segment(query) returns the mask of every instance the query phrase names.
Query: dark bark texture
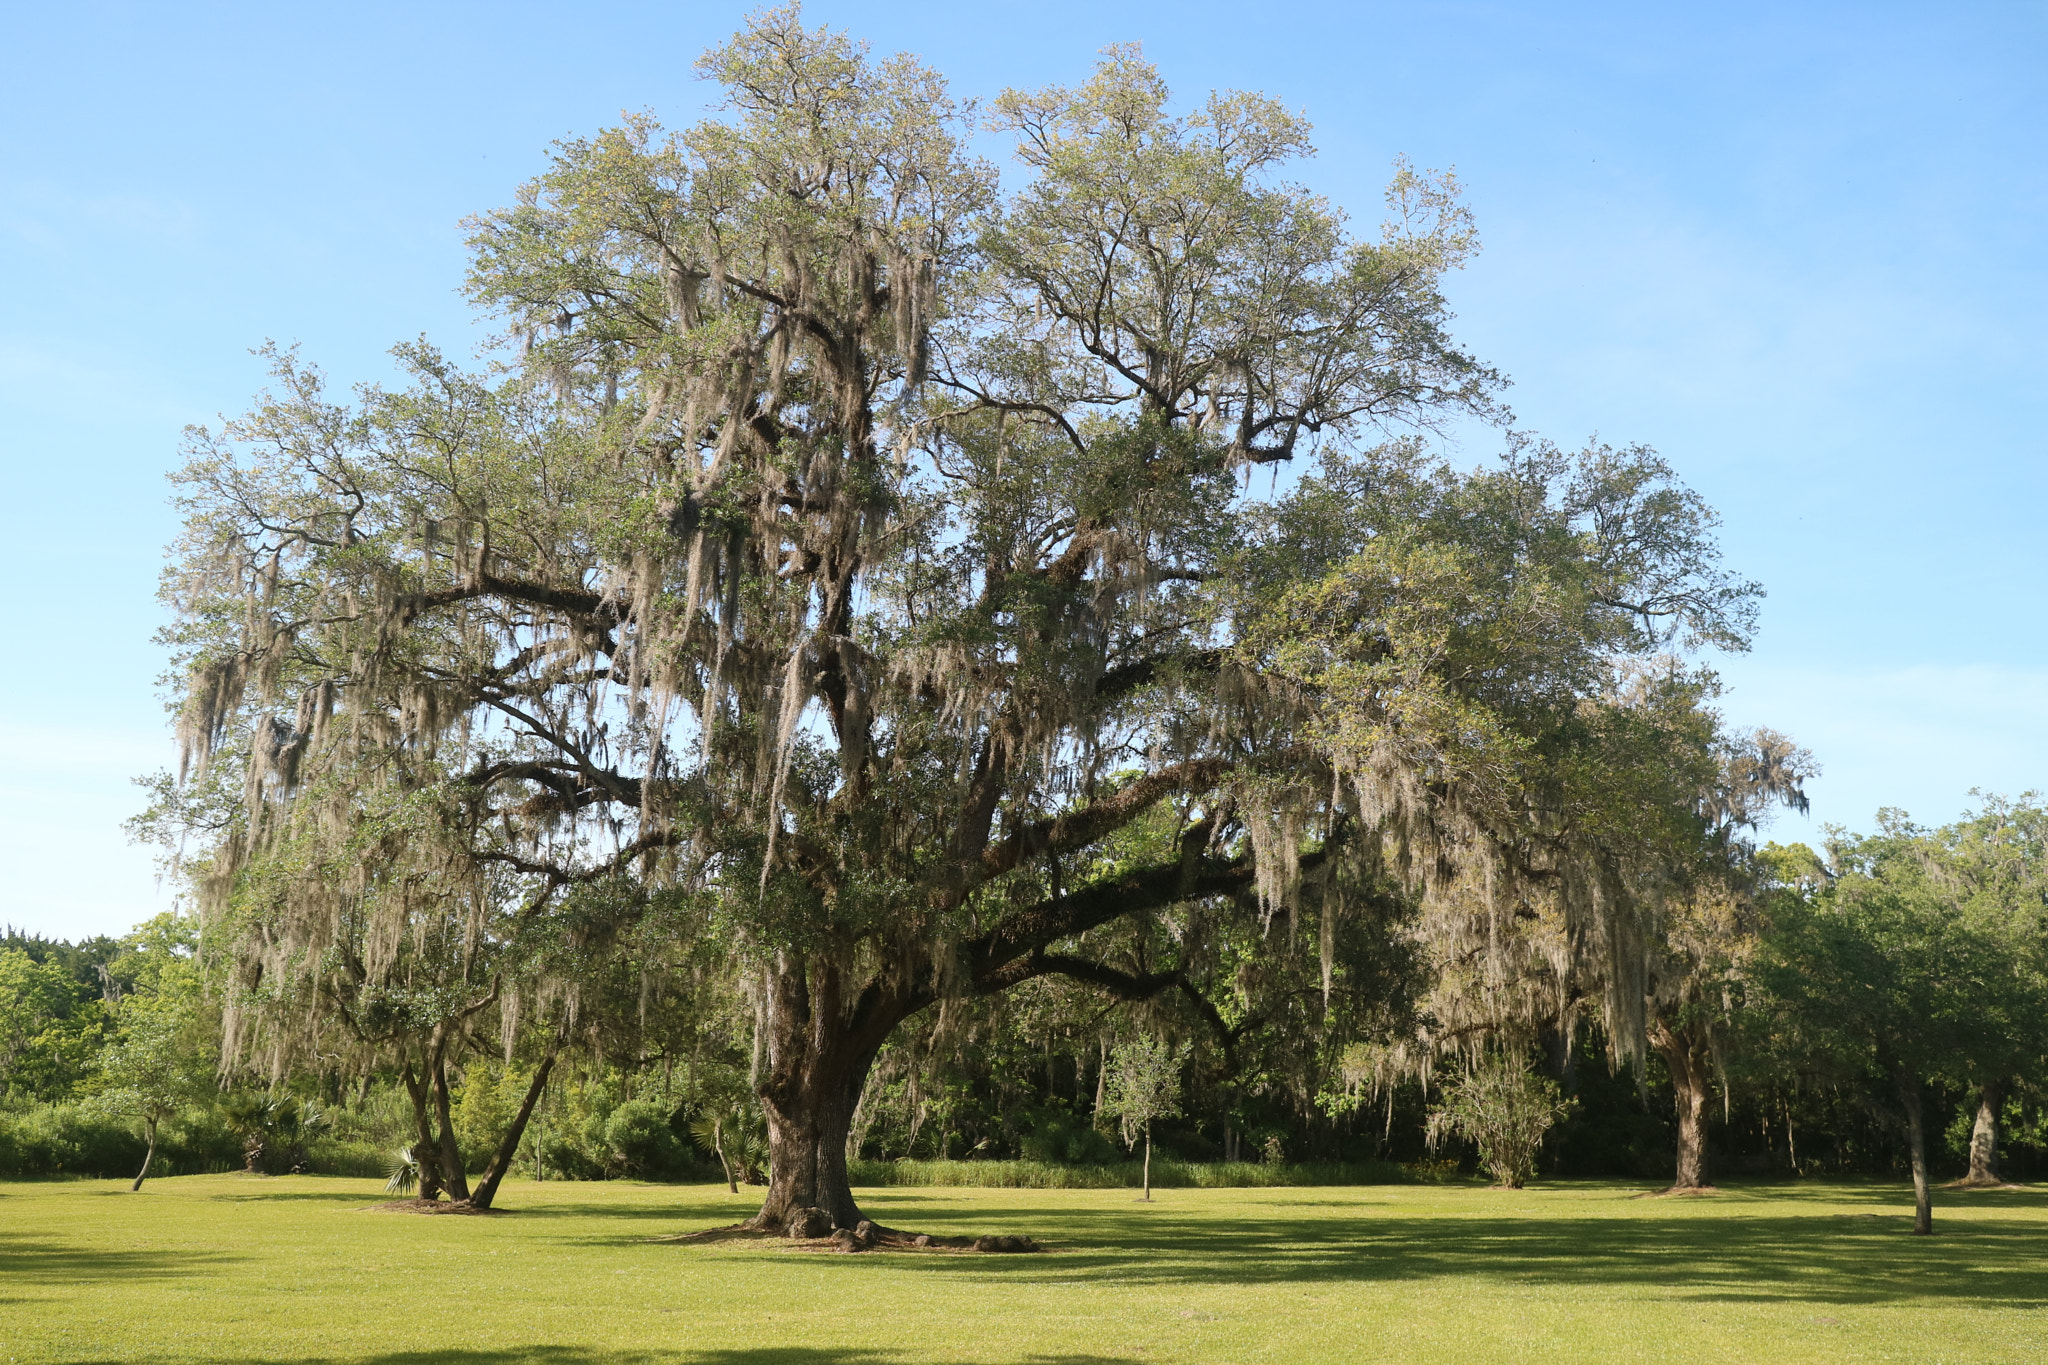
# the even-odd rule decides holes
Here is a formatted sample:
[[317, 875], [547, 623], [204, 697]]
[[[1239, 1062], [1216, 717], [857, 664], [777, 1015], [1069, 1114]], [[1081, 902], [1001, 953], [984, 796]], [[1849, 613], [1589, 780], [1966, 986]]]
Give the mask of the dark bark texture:
[[1968, 1186], [1994, 1186], [2002, 1183], [1997, 1167], [1998, 1117], [2003, 1100], [2003, 1086], [1996, 1082], [1985, 1082], [1978, 1089], [1978, 1105], [1969, 1148], [1969, 1170], [1964, 1182]]
[[1666, 1063], [1674, 1089], [1677, 1131], [1677, 1146], [1673, 1190], [1708, 1189], [1707, 1118], [1711, 1092], [1711, 1053], [1702, 1030], [1695, 1025], [1672, 1030], [1659, 1023], [1651, 1024], [1649, 1039]]
[[502, 1138], [493, 1160], [468, 1200], [473, 1208], [486, 1209], [492, 1207], [497, 1189], [513, 1163], [525, 1129], [544, 1090], [560, 1046], [559, 1040], [549, 1050], [540, 1064], [519, 1107]]
[[810, 1210], [822, 1210], [832, 1229], [856, 1227], [863, 1219], [849, 1187], [846, 1146], [856, 1105], [877, 1052], [893, 1027], [924, 1002], [870, 980], [849, 1000], [848, 975], [842, 963], [825, 954], [803, 955], [785, 952], [766, 971], [763, 1023], [767, 1042], [766, 1066], [758, 1087], [767, 1121], [770, 1152], [769, 1188], [763, 1206], [748, 1225], [763, 1230], [781, 1230]]

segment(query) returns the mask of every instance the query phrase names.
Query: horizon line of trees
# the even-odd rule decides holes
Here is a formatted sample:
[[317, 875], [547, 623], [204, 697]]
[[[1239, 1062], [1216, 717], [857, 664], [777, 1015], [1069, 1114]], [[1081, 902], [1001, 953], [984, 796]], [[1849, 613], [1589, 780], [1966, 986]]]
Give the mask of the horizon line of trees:
[[[1714, 1067], [1701, 1168], [1749, 1178], [1915, 1175], [1977, 1186], [2038, 1174], [2048, 1153], [2041, 1018], [2048, 811], [2032, 798], [1988, 798], [1962, 821], [1928, 830], [1889, 810], [1870, 837], [1832, 831], [1824, 854], [1797, 843], [1761, 847], [1758, 910], [1719, 985], [1727, 995], [1711, 1021]], [[1009, 1160], [1089, 1168], [1127, 1163], [1141, 1131], [1177, 1161], [1316, 1164], [1327, 1178], [1399, 1178], [1398, 1170], [1489, 1169], [1485, 1142], [1432, 1140], [1468, 1073], [1513, 1089], [1532, 1070], [1569, 1101], [1525, 1139], [1528, 1174], [1664, 1178], [1679, 1164], [1687, 1088], [1655, 1050], [1639, 1073], [1615, 1064], [1595, 1029], [1540, 1035], [1374, 1089], [1375, 1059], [1357, 1044], [1315, 1066], [1220, 1073], [1214, 1032], [1187, 1009], [1110, 1010], [1095, 992], [1049, 982], [884, 1053], [848, 1141], [848, 1161]], [[391, 1174], [414, 1143], [410, 1096], [401, 1074], [297, 1071], [281, 1079], [220, 1068], [221, 991], [201, 970], [200, 931], [190, 917], [158, 916], [127, 937], [70, 944], [7, 931], [0, 945], [0, 1176], [129, 1174], [169, 1170]], [[763, 1117], [744, 1075], [751, 1044], [743, 1011], [686, 1037], [644, 1027], [637, 997], [617, 997], [616, 1050], [557, 1051], [553, 1078], [514, 1148], [513, 1169], [529, 1179], [710, 1179], [764, 1186], [770, 1159]], [[456, 1068], [451, 1115], [463, 1172], [484, 1179], [546, 1053], [526, 1038], [512, 1052], [478, 1046]], [[1172, 1037], [1172, 1101], [1119, 1133], [1118, 1046]]]

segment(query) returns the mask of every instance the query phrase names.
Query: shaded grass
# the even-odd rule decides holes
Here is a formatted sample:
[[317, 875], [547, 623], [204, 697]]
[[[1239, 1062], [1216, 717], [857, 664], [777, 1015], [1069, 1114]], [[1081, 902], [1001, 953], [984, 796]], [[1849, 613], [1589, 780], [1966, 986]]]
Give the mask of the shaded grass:
[[1133, 1362], [1452, 1361], [2009, 1361], [2048, 1358], [2048, 1199], [2033, 1191], [1956, 1192], [1937, 1202], [1937, 1238], [1912, 1238], [1905, 1192], [1887, 1185], [1757, 1185], [1698, 1200], [1637, 1200], [1640, 1187], [1578, 1182], [1514, 1192], [1455, 1186], [1169, 1190], [1147, 1206], [1120, 1190], [868, 1189], [861, 1199], [878, 1222], [939, 1233], [1030, 1232], [1057, 1250], [1031, 1257], [791, 1254], [773, 1243], [676, 1244], [659, 1238], [736, 1219], [753, 1206], [718, 1187], [508, 1183], [504, 1219], [449, 1219], [363, 1212], [384, 1197], [375, 1181], [193, 1177], [153, 1183], [132, 1198], [98, 1182], [0, 1185], [0, 1361], [167, 1360], [229, 1365], [289, 1360], [341, 1365], [896, 1365], [917, 1361], [1068, 1365]]
[[[850, 1163], [851, 1176], [856, 1186], [1042, 1189], [1140, 1189], [1144, 1169], [1138, 1161], [1096, 1165], [1051, 1163], [1025, 1160], [866, 1160]], [[1197, 1163], [1154, 1157], [1150, 1181], [1155, 1188], [1259, 1188], [1401, 1184], [1422, 1178], [1409, 1169], [1393, 1162], [1269, 1164], [1244, 1162]]]

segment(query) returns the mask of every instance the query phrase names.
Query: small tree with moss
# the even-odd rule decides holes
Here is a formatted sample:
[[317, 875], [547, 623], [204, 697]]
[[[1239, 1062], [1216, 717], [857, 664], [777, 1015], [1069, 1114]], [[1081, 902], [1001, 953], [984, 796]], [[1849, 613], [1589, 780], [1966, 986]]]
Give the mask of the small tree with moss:
[[1134, 1146], [1142, 1134], [1144, 1146], [1142, 1203], [1151, 1201], [1149, 1178], [1153, 1120], [1178, 1114], [1180, 1097], [1180, 1070], [1188, 1049], [1184, 1046], [1176, 1048], [1159, 1039], [1141, 1038], [1119, 1045], [1113, 1053], [1102, 1109], [1104, 1115], [1118, 1119], [1126, 1146]]
[[1554, 1080], [1536, 1074], [1522, 1058], [1491, 1054], [1444, 1087], [1443, 1102], [1428, 1114], [1427, 1137], [1432, 1151], [1439, 1147], [1445, 1135], [1454, 1133], [1477, 1146], [1482, 1164], [1498, 1185], [1519, 1190], [1533, 1173], [1537, 1154], [1547, 1131], [1577, 1103], [1562, 1096]]

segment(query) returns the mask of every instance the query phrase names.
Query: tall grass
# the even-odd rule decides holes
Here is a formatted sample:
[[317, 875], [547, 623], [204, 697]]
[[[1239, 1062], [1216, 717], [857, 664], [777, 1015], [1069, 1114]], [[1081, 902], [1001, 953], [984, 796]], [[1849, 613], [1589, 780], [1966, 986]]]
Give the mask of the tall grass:
[[[1087, 1165], [1067, 1165], [1025, 1160], [858, 1160], [848, 1164], [854, 1186], [1021, 1188], [1026, 1189], [1099, 1189], [1136, 1188], [1142, 1183], [1140, 1162]], [[1415, 1183], [1440, 1177], [1440, 1171], [1383, 1162], [1266, 1164], [1242, 1162], [1195, 1163], [1154, 1156], [1151, 1183], [1160, 1188], [1242, 1188]]]

